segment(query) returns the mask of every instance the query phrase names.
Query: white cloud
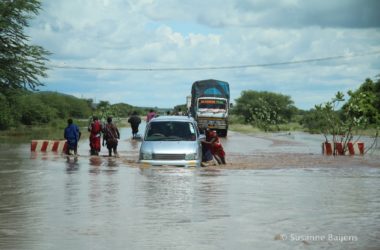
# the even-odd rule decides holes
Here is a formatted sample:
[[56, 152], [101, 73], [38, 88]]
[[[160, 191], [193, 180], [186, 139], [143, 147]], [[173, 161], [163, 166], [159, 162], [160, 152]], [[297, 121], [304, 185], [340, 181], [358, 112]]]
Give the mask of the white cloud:
[[[358, 9], [350, 9], [358, 6], [357, 1], [351, 0], [344, 2], [337, 0], [332, 2], [287, 0], [283, 1], [228, 1], [222, 4], [215, 0], [190, 2], [143, 0], [145, 1], [99, 0], [56, 0], [44, 2], [44, 9], [34, 21], [29, 31], [33, 43], [41, 45], [52, 52], [51, 63], [57, 65], [109, 68], [181, 68], [246, 65], [293, 61], [342, 55], [354, 55], [361, 52], [380, 51], [380, 33], [378, 18], [373, 17], [367, 5], [378, 5], [373, 1], [369, 0]], [[185, 102], [185, 97], [190, 94], [191, 83], [197, 80], [211, 78], [229, 81], [231, 85], [232, 99], [238, 98], [243, 89], [252, 89], [279, 92], [290, 95], [299, 108], [309, 108], [318, 103], [329, 100], [337, 90], [345, 90], [358, 87], [367, 77], [373, 77], [379, 73], [379, 54], [338, 60], [260, 68], [251, 68], [228, 70], [188, 71], [94, 71], [56, 69], [50, 72], [50, 77], [44, 80], [48, 89], [111, 102], [126, 102], [133, 105], [171, 107]], [[369, 15], [366, 21], [337, 12], [340, 8], [354, 14], [360, 10]], [[326, 22], [321, 23], [320, 18], [314, 19], [314, 15], [322, 14]], [[307, 93], [310, 97], [306, 97], [301, 93]]]

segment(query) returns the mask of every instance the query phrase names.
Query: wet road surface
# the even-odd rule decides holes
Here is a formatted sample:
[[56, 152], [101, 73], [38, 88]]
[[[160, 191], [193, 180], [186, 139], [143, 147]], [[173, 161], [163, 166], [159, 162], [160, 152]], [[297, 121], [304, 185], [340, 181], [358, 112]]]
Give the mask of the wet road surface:
[[[342, 167], [353, 166], [358, 166], [380, 167], [380, 141], [378, 138], [377, 148], [364, 156], [325, 156], [321, 154], [322, 149], [321, 144], [324, 140], [323, 135], [313, 135], [301, 132], [287, 133], [261, 134], [247, 135], [236, 132], [230, 131], [228, 137], [220, 139], [226, 152], [227, 165], [211, 166], [211, 168], [224, 169], [257, 169], [280, 168], [300, 168], [319, 167], [323, 166], [330, 167], [338, 166]], [[138, 163], [138, 155], [141, 141], [131, 139], [131, 132], [130, 128], [122, 128], [118, 149], [120, 157], [114, 160], [119, 163], [134, 167], [141, 167]], [[94, 157], [90, 157], [88, 138], [82, 138], [79, 143], [78, 152], [81, 158], [88, 158], [96, 164], [96, 161], [105, 161]], [[51, 159], [62, 157], [58, 154], [46, 154], [38, 152], [31, 154], [31, 158]], [[108, 153], [107, 148], [103, 147], [100, 155], [102, 158], [107, 157]], [[145, 122], [140, 128], [140, 133], [143, 133], [145, 126]], [[366, 139], [366, 146], [370, 145], [373, 141]]]
[[[174, 168], [164, 167], [142, 168], [136, 164], [139, 142], [130, 140], [130, 129], [121, 129], [122, 136], [119, 148], [120, 158], [89, 157], [87, 139], [81, 140], [78, 161], [67, 162], [60, 154], [31, 154], [29, 144], [0, 144], [0, 249], [322, 249], [377, 249], [380, 244], [380, 168], [377, 154], [363, 157], [326, 157], [320, 155], [320, 137], [302, 134], [259, 136], [247, 136], [232, 132], [223, 141], [229, 163], [226, 167], [192, 168]], [[102, 154], [106, 155], [104, 148]]]

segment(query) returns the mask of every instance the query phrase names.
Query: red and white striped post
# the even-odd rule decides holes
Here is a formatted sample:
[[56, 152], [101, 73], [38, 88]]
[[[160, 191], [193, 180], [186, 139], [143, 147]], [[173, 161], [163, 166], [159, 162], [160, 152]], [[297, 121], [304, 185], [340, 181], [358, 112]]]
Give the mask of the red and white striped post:
[[67, 147], [67, 141], [65, 140], [32, 140], [31, 143], [31, 151], [34, 152], [56, 152], [61, 153], [66, 151]]
[[[341, 142], [335, 142], [334, 147], [333, 149], [332, 144], [332, 143], [327, 142], [323, 142], [322, 145], [322, 154], [325, 155], [345, 155], [345, 153], [343, 149], [343, 143]], [[348, 154], [351, 155], [364, 155], [364, 142], [358, 142], [354, 143], [352, 142], [348, 142], [347, 144]]]

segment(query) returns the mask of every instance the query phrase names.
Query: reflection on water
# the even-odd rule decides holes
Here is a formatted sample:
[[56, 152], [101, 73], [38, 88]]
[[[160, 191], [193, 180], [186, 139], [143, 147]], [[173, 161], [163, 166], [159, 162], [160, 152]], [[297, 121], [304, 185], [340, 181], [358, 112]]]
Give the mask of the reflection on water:
[[94, 156], [96, 157], [90, 157], [89, 159], [91, 167], [92, 166], [101, 166], [102, 164], [102, 158], [98, 157]]
[[79, 164], [77, 160], [66, 160], [66, 169], [67, 173], [70, 173], [78, 170], [79, 168]]
[[376, 249], [380, 244], [380, 197], [378, 193], [380, 180], [380, 169], [361, 166], [347, 166], [339, 165], [328, 167], [315, 166], [304, 169], [235, 170], [166, 168], [132, 168], [120, 158], [80, 156], [77, 161], [67, 159], [59, 155], [37, 154], [31, 157], [28, 145], [20, 144], [10, 149], [8, 145], [0, 144], [0, 249], [285, 249]]
[[130, 139], [130, 144], [132, 149], [135, 150], [139, 150], [140, 142], [140, 140], [136, 139]]

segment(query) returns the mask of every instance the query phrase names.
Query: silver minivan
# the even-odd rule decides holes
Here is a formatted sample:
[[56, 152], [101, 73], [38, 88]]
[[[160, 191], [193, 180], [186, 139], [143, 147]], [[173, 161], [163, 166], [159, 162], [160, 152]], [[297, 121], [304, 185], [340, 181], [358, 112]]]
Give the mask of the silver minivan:
[[204, 135], [200, 135], [196, 122], [193, 118], [185, 116], [161, 116], [151, 120], [147, 125], [145, 130], [145, 134], [142, 141], [139, 154], [139, 162], [143, 164], [154, 165], [161, 165], [182, 166], [187, 167], [194, 166], [198, 167], [201, 166], [202, 152], [201, 140], [204, 139]]

